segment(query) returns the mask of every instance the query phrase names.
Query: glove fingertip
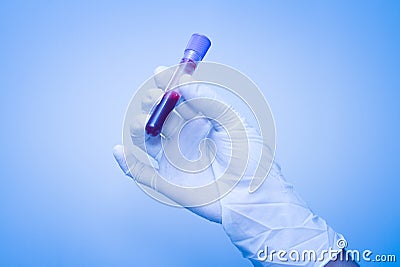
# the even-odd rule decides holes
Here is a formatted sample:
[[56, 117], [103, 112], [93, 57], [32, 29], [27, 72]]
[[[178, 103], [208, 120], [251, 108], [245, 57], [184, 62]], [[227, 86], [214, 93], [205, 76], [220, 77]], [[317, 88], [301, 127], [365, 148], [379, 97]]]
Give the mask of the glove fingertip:
[[124, 147], [121, 145], [116, 145], [113, 149], [113, 153], [114, 157], [119, 165], [121, 169], [124, 173], [125, 174], [131, 177], [132, 177], [130, 173], [129, 168], [126, 162], [124, 152]]
[[154, 71], [154, 74], [157, 74], [167, 69], [168, 67], [162, 65], [157, 67], [156, 67]]
[[163, 90], [165, 90], [166, 87], [169, 81], [172, 76], [175, 69], [170, 67], [170, 68], [163, 66], [159, 66], [161, 67], [157, 67], [154, 72], [154, 80], [157, 87]]

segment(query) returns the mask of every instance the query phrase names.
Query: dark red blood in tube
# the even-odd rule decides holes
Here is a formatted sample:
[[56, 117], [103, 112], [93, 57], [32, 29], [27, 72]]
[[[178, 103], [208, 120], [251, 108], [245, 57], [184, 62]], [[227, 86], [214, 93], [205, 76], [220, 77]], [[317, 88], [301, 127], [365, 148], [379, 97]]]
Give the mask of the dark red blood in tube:
[[163, 96], [160, 102], [156, 107], [150, 117], [145, 127], [146, 133], [152, 136], [156, 136], [160, 134], [163, 125], [170, 112], [172, 111], [179, 100], [180, 98], [180, 94], [174, 91], [167, 91]]

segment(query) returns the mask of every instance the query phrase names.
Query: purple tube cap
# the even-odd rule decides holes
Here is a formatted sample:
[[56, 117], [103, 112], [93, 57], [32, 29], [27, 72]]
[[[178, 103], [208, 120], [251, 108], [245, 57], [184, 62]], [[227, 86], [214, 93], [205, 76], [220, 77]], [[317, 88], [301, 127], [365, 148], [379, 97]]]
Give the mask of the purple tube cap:
[[206, 54], [211, 45], [211, 41], [205, 36], [197, 33], [192, 35], [186, 47], [185, 51], [190, 50], [192, 50], [196, 52], [200, 58], [200, 60], [202, 60]]

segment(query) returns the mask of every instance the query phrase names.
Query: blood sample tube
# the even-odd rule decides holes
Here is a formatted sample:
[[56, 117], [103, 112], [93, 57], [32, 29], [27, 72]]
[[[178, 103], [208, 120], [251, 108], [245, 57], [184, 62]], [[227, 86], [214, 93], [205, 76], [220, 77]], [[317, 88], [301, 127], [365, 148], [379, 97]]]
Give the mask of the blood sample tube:
[[192, 75], [198, 64], [204, 57], [211, 45], [211, 41], [206, 36], [198, 34], [193, 34], [190, 39], [184, 51], [184, 55], [180, 62], [180, 64], [177, 68], [169, 81], [162, 98], [153, 111], [145, 127], [146, 133], [151, 136], [158, 136], [161, 132], [162, 127], [169, 114], [178, 102], [181, 96], [178, 90], [173, 90], [173, 87], [178, 84], [181, 77], [185, 74]]

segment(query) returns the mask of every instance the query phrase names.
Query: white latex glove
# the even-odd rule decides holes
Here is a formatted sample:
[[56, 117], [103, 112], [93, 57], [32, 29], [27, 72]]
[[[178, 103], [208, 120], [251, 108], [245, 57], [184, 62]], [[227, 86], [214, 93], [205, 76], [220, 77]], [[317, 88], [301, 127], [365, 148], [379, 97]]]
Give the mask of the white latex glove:
[[[132, 143], [145, 150], [157, 162], [158, 168], [141, 163], [134, 155], [120, 146], [114, 147], [114, 155], [123, 172], [141, 184], [153, 189], [208, 220], [222, 224], [225, 231], [237, 248], [256, 266], [286, 266], [290, 265], [313, 266], [322, 266], [330, 260], [326, 254], [324, 260], [316, 262], [290, 261], [283, 262], [274, 258], [260, 261], [258, 252], [267, 246], [269, 251], [276, 250], [296, 250], [300, 253], [305, 250], [314, 250], [318, 258], [322, 250], [337, 249], [337, 241], [343, 237], [334, 232], [323, 219], [313, 213], [281, 174], [279, 166], [273, 163], [267, 178], [255, 192], [249, 192], [249, 185], [254, 178], [259, 181], [268, 171], [273, 156], [256, 130], [246, 125], [245, 121], [238, 113], [228, 106], [213, 104], [212, 100], [223, 100], [209, 87], [204, 85], [188, 85], [181, 88], [181, 94], [189, 104], [174, 110], [163, 126], [163, 138], [144, 138], [144, 128], [149, 110], [161, 95], [171, 75], [167, 71], [155, 76], [155, 82], [159, 88], [150, 90], [142, 100], [143, 114], [136, 117], [131, 126]], [[224, 179], [208, 188], [208, 197], [198, 193], [192, 188], [218, 181], [224, 172]], [[205, 118], [191, 119], [201, 114], [209, 118], [218, 118], [218, 122]], [[188, 169], [193, 170], [202, 168], [201, 172], [188, 173]], [[209, 196], [216, 200], [210, 203], [206, 201]], [[199, 98], [211, 100], [207, 101], [194, 101]], [[180, 189], [170, 183], [187, 188]], [[164, 68], [157, 68], [157, 74]], [[178, 143], [180, 151], [176, 149]], [[235, 187], [229, 190], [238, 181]], [[239, 181], [238, 176], [243, 176]], [[189, 81], [189, 77], [183, 77]], [[240, 153], [241, 150], [248, 153]], [[181, 162], [184, 166], [178, 166]]]

